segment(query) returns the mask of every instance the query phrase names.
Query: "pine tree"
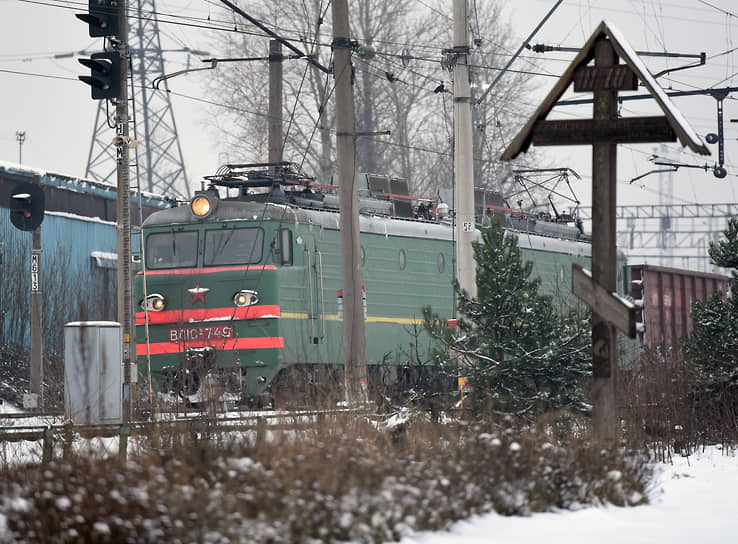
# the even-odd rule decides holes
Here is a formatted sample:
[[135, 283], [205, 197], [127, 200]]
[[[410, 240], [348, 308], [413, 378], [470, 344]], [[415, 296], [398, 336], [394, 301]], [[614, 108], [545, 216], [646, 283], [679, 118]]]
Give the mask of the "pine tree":
[[435, 363], [446, 373], [465, 376], [475, 392], [474, 398], [477, 403], [492, 401], [494, 409], [500, 412], [531, 415], [560, 407], [586, 408], [581, 382], [583, 377], [591, 372], [591, 341], [589, 331], [589, 318], [572, 311], [560, 314], [554, 309], [551, 297], [539, 294], [541, 279], [532, 277], [533, 264], [523, 261], [516, 237], [495, 224], [482, 232], [482, 242], [474, 244], [477, 273], [478, 299], [473, 299], [455, 283], [460, 318], [454, 331], [429, 308], [424, 309], [425, 324], [431, 335], [440, 340], [445, 349], [434, 352]]
[[709, 252], [712, 262], [718, 266], [729, 268], [733, 268], [733, 277], [736, 278], [736, 269], [738, 269], [738, 220], [731, 218], [725, 231], [724, 230], [725, 239], [717, 242], [710, 242]]
[[[705, 301], [694, 301], [692, 308], [693, 331], [682, 346], [682, 352], [693, 370], [698, 389], [714, 401], [728, 400], [738, 409], [738, 299], [733, 295], [724, 300], [724, 293], [714, 293], [712, 297]], [[733, 269], [732, 274], [731, 291], [735, 296], [738, 277], [738, 220], [732, 218], [724, 232], [725, 238], [716, 243], [710, 242], [709, 254], [713, 263], [719, 266]]]

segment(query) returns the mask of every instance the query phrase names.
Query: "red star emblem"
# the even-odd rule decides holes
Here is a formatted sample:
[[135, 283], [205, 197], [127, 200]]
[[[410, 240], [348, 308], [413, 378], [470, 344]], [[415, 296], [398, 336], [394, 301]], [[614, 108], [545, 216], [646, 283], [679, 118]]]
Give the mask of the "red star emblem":
[[198, 282], [195, 288], [188, 289], [188, 291], [193, 297], [192, 302], [193, 306], [198, 300], [204, 304], [206, 303], [205, 299], [205, 295], [209, 292], [209, 288], [202, 288]]

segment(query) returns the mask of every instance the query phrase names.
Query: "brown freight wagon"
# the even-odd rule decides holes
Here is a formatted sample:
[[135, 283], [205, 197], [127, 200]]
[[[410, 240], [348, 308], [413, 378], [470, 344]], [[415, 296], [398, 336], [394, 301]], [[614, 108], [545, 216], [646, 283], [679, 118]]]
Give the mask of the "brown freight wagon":
[[691, 317], [692, 305], [695, 300], [707, 300], [717, 291], [725, 298], [729, 291], [731, 278], [723, 275], [642, 264], [629, 266], [631, 275], [631, 294], [637, 305], [637, 331], [642, 345], [665, 354], [677, 350], [681, 339], [691, 332], [693, 325]]

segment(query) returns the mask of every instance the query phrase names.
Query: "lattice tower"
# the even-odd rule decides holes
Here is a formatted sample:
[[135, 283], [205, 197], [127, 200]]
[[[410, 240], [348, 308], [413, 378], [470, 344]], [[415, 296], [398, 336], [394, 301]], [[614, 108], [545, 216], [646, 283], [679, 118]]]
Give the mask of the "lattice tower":
[[[135, 6], [136, 17], [129, 19], [129, 35], [128, 39], [131, 55], [130, 82], [133, 88], [129, 93], [133, 98], [130, 109], [132, 122], [131, 132], [141, 144], [136, 150], [140, 176], [141, 189], [165, 196], [191, 196], [166, 79], [161, 82], [158, 90], [152, 89], [152, 80], [164, 75], [164, 65], [155, 0], [132, 0], [131, 5]], [[107, 101], [100, 100], [86, 170], [86, 178], [116, 183], [116, 154], [111, 142], [112, 138], [110, 129], [114, 108], [108, 106]]]

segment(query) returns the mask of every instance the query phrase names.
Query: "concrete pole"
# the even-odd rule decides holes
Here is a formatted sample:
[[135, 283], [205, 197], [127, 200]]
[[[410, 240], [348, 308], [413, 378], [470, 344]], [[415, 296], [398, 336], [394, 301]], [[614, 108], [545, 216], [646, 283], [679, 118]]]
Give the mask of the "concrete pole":
[[365, 349], [366, 344], [362, 296], [362, 271], [360, 255], [360, 242], [357, 177], [356, 172], [354, 111], [352, 80], [351, 51], [347, 0], [334, 0], [332, 4], [334, 64], [333, 70], [335, 79], [337, 148], [340, 213], [340, 232], [344, 317], [343, 340], [347, 402], [354, 405], [367, 401], [367, 365]]
[[[609, 292], [615, 292], [617, 287], [616, 254], [616, 142], [597, 142], [593, 143], [593, 195], [592, 216], [594, 236], [592, 242], [592, 274], [594, 282], [602, 286]], [[616, 396], [617, 374], [617, 348], [615, 327], [594, 312], [592, 317], [593, 367], [593, 378], [591, 392], [593, 407], [593, 428], [596, 437], [603, 440], [615, 440], [618, 436], [618, 424]], [[593, 120], [617, 120], [617, 89], [594, 89]], [[595, 66], [606, 71], [616, 63], [618, 59], [609, 40], [602, 38], [595, 44]]]
[[268, 127], [269, 149], [268, 163], [282, 162], [283, 150], [282, 95], [283, 94], [282, 81], [282, 63], [283, 59], [282, 54], [282, 44], [277, 40], [270, 40], [269, 63], [269, 123]]
[[475, 239], [473, 150], [471, 104], [471, 94], [468, 64], [469, 41], [466, 0], [453, 0], [453, 41], [454, 49], [459, 52], [456, 56], [453, 72], [454, 120], [454, 168], [455, 202], [456, 275], [462, 290], [466, 291], [473, 298], [477, 297], [475, 263], [472, 244]]
[[[128, 83], [127, 2], [123, 0], [119, 2], [118, 16], [119, 20], [118, 41], [118, 49], [121, 54], [121, 94], [116, 106], [116, 134], [122, 137], [122, 145], [118, 146], [116, 151], [117, 165], [117, 199], [116, 203], [118, 258], [117, 268], [118, 306], [118, 320], [121, 325], [123, 340], [123, 424], [127, 425], [131, 416], [133, 396], [131, 384], [136, 378], [134, 343], [132, 336], [133, 330], [131, 252], [130, 168], [129, 136]], [[121, 442], [127, 437], [121, 435]]]

